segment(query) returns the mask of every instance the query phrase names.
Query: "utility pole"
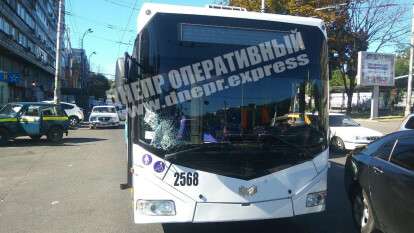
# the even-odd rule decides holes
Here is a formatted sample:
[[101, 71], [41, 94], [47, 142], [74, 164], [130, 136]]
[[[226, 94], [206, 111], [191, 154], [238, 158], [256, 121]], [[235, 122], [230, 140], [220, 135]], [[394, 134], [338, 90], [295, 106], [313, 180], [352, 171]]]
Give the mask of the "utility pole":
[[55, 105], [60, 103], [60, 98], [61, 92], [60, 88], [61, 66], [61, 45], [63, 40], [64, 24], [64, 0], [59, 0], [59, 11], [57, 29], [57, 38], [56, 47], [55, 78], [54, 101]]
[[261, 13], [265, 13], [265, 0], [261, 0]]
[[88, 75], [87, 73], [86, 75], [85, 65], [85, 61], [83, 60], [87, 59], [87, 56], [85, 51], [84, 50], [84, 40], [87, 34], [93, 33], [93, 30], [90, 28], [84, 32], [81, 38], [80, 45], [81, 43], [81, 65], [80, 69], [81, 84], [82, 82], [81, 88], [84, 90], [86, 90], [86, 79]]
[[413, 70], [414, 50], [414, 6], [413, 4], [412, 17], [411, 33], [410, 52], [409, 66], [408, 83], [407, 90], [406, 101], [405, 116], [408, 116], [411, 112], [411, 107], [412, 103], [411, 99], [412, 95], [412, 82]]

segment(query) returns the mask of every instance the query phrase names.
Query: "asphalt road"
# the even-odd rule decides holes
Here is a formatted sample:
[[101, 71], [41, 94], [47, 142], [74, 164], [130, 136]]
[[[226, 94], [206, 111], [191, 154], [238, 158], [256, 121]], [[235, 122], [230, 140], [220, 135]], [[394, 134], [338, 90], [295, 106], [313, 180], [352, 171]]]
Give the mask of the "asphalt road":
[[245, 222], [210, 224], [172, 224], [162, 225], [158, 224], [142, 225], [133, 225], [131, 193], [119, 190], [119, 184], [125, 181], [125, 171], [126, 161], [123, 130], [118, 129], [94, 130], [81, 129], [72, 131], [61, 146], [50, 145], [45, 141], [35, 143], [28, 139], [18, 139], [9, 146], [0, 148], [0, 233], [26, 233], [65, 232], [72, 233], [95, 232], [122, 233], [133, 232], [152, 233], [213, 232], [247, 232], [264, 233], [268, 232], [323, 233], [355, 233], [352, 222], [349, 205], [343, 187], [343, 155], [332, 155], [332, 165], [329, 171], [327, 210], [324, 214], [297, 217], [288, 219]]

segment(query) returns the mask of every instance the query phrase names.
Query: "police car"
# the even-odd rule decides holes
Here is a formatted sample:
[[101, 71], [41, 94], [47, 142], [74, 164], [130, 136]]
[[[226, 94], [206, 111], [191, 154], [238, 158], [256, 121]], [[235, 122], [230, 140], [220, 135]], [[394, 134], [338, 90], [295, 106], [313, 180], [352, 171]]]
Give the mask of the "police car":
[[68, 134], [69, 121], [67, 115], [62, 110], [60, 106], [55, 104], [36, 102], [19, 102], [15, 103], [10, 103], [1, 108], [0, 113], [0, 145], [5, 145], [11, 139], [22, 136], [29, 136], [34, 140], [38, 140], [46, 134], [48, 141], [55, 143], [61, 142], [64, 133]]

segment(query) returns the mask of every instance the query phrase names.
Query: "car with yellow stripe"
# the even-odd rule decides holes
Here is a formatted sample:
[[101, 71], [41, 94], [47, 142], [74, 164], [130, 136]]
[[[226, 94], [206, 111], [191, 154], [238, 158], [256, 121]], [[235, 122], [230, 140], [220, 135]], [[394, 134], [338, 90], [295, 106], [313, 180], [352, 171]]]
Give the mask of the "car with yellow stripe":
[[46, 136], [49, 141], [55, 143], [61, 142], [64, 134], [68, 135], [69, 122], [68, 117], [61, 107], [62, 106], [49, 103], [37, 102], [17, 102], [15, 103], [10, 103], [4, 106], [0, 110], [0, 145], [4, 145], [8, 143], [9, 140], [22, 136], [29, 136], [34, 140], [39, 140], [42, 136]]

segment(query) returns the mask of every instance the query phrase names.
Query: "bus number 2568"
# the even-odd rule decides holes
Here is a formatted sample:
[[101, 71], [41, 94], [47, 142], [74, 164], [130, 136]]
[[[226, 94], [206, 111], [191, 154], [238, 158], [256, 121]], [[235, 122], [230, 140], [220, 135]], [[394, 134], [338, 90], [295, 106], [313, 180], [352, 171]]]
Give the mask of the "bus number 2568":
[[198, 186], [199, 180], [199, 175], [197, 172], [191, 173], [193, 172], [184, 173], [186, 172], [179, 172], [181, 173], [176, 172], [174, 175], [175, 180], [174, 185], [175, 186]]

